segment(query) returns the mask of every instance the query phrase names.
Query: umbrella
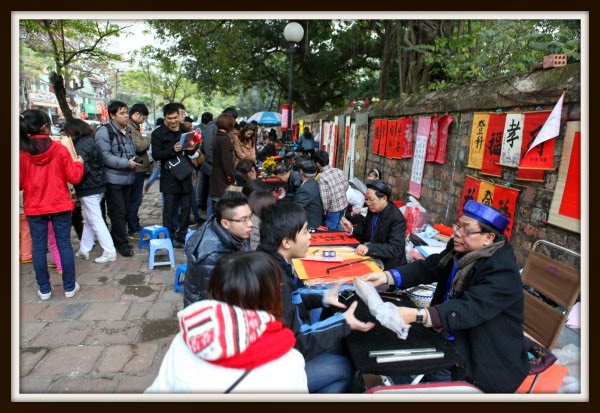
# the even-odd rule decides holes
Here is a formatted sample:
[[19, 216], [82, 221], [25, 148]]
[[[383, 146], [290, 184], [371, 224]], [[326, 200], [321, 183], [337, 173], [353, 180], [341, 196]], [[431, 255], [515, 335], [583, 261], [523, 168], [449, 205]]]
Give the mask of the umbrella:
[[247, 122], [255, 121], [261, 126], [280, 126], [282, 117], [280, 113], [273, 112], [267, 111], [262, 111], [254, 114], [249, 118], [248, 117]]

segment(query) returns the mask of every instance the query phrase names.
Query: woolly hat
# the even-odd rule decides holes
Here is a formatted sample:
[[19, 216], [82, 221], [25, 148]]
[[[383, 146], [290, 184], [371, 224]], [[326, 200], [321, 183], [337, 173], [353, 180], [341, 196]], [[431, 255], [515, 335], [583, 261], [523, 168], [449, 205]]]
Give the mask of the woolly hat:
[[509, 223], [509, 219], [501, 213], [486, 205], [469, 199], [463, 206], [463, 214], [469, 217], [491, 226], [502, 233], [506, 228]]

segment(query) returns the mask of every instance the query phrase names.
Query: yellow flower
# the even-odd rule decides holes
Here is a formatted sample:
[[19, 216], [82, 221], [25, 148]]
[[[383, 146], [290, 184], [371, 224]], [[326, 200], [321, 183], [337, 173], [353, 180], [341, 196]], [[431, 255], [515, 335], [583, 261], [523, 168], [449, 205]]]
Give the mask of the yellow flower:
[[270, 170], [274, 167], [276, 163], [274, 158], [272, 155], [271, 157], [267, 157], [263, 163], [262, 162], [262, 167], [266, 170]]

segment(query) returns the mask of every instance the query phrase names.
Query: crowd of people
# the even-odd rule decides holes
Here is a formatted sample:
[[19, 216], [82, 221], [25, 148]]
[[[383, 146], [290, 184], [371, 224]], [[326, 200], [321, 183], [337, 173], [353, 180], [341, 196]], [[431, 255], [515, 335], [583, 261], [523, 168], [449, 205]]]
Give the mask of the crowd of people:
[[[50, 138], [50, 118], [41, 110], [26, 110], [20, 116], [21, 262], [33, 262], [40, 300], [50, 300], [52, 293], [46, 256], [49, 249], [62, 276], [65, 297], [72, 299], [81, 288], [76, 281], [75, 258], [88, 260], [96, 239], [103, 252], [94, 262], [102, 264], [135, 254], [132, 242], [142, 229], [138, 215], [143, 195], [157, 178], [163, 202], [162, 221], [175, 248], [183, 248], [188, 265], [184, 280], [183, 309], [177, 315], [180, 330], [165, 356], [157, 378], [146, 392], [249, 392], [342, 393], [351, 391], [355, 369], [344, 347], [344, 340], [351, 332], [366, 333], [376, 325], [356, 318], [357, 301], [348, 307], [337, 300], [341, 284], [320, 290], [307, 288], [292, 264], [293, 259], [306, 257], [312, 233], [318, 230], [342, 231], [360, 241], [354, 253], [374, 259], [382, 270], [362, 277], [375, 286], [403, 289], [425, 283], [438, 282], [430, 308], [399, 307], [395, 315], [407, 323], [421, 323], [446, 337], [466, 362], [467, 380], [487, 392], [514, 392], [527, 374], [527, 358], [523, 346], [523, 295], [514, 253], [503, 233], [509, 221], [489, 205], [467, 201], [445, 251], [408, 264], [405, 249], [407, 223], [393, 199], [394, 193], [376, 168], [369, 171], [365, 183], [332, 166], [327, 151], [315, 147], [313, 133], [306, 127], [293, 151], [281, 154], [273, 170], [274, 187], [261, 174], [260, 163], [278, 154], [277, 137], [264, 133], [256, 123], [237, 122], [237, 110], [229, 107], [215, 117], [205, 112], [198, 127], [199, 141], [181, 143], [183, 134], [194, 131], [182, 103], [167, 103], [163, 108], [163, 116], [151, 134], [143, 135], [139, 129], [149, 115], [146, 105], [113, 101], [108, 105], [109, 121], [93, 132], [86, 123], [76, 118], [65, 123], [63, 131], [74, 147]], [[71, 244], [72, 213], [76, 205], [70, 187], [82, 207], [83, 223], [78, 249]], [[448, 370], [427, 375], [427, 381], [453, 380]], [[145, 185], [145, 177], [150, 170], [149, 151], [155, 166]], [[394, 377], [399, 384], [410, 378]]]

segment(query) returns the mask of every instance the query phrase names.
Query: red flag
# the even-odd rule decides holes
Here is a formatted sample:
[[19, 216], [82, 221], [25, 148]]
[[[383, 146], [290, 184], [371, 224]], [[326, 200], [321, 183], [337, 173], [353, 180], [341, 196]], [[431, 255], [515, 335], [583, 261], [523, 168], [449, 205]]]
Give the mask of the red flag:
[[483, 174], [499, 177], [501, 176], [502, 168], [498, 163], [500, 158], [501, 148], [505, 124], [506, 114], [498, 114], [492, 113], [490, 117], [485, 142], [482, 167], [481, 172]]
[[439, 117], [435, 116], [431, 118], [431, 122], [428, 141], [425, 161], [430, 162], [434, 161], [437, 154], [438, 144]]
[[437, 163], [443, 164], [445, 162], [448, 134], [449, 127], [453, 120], [453, 117], [450, 115], [445, 115], [440, 118], [438, 133], [438, 148], [435, 161]]
[[509, 223], [504, 233], [510, 241], [513, 228], [514, 219], [514, 215], [516, 207], [517, 198], [520, 191], [516, 189], [499, 186], [495, 187], [492, 205], [495, 208], [509, 219]]

